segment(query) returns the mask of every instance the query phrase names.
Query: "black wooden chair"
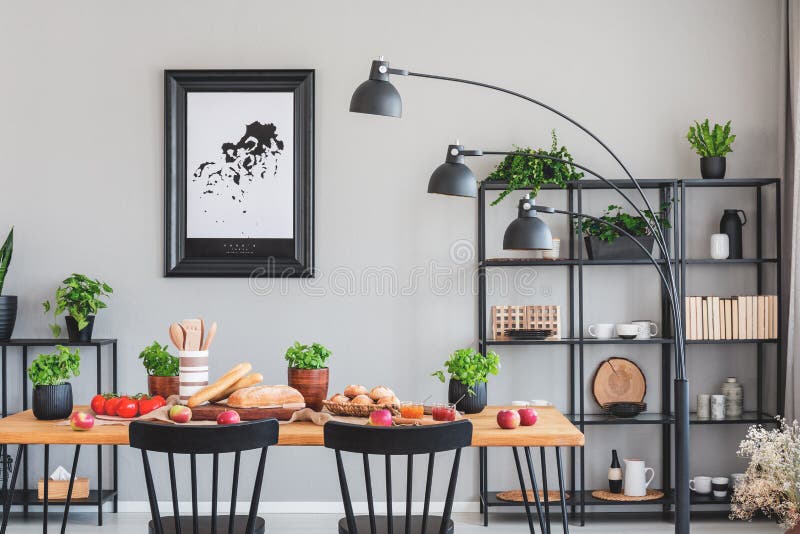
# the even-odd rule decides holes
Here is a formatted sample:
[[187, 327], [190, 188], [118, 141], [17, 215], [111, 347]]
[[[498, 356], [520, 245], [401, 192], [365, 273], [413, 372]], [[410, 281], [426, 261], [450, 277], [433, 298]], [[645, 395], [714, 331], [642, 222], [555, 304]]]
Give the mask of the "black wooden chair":
[[[152, 519], [149, 523], [149, 533], [154, 534], [185, 534], [227, 533], [261, 534], [265, 532], [265, 521], [257, 515], [268, 447], [277, 443], [279, 431], [277, 421], [273, 419], [223, 426], [179, 426], [154, 422], [131, 422], [129, 430], [130, 445], [141, 450], [148, 496]], [[260, 458], [257, 470], [248, 515], [236, 515], [236, 502], [242, 452], [260, 449]], [[148, 452], [167, 453], [168, 458], [173, 516], [161, 517]], [[198, 516], [197, 455], [212, 455], [212, 516]], [[192, 516], [181, 516], [179, 509], [175, 468], [175, 455], [189, 455], [192, 493]], [[221, 454], [234, 453], [233, 476], [229, 514], [220, 516], [217, 512], [219, 459]]]
[[[346, 516], [338, 521], [339, 534], [395, 534], [429, 534], [453, 534], [454, 528], [451, 515], [462, 447], [470, 446], [472, 438], [472, 424], [468, 420], [445, 424], [414, 427], [375, 427], [334, 422], [327, 423], [324, 428], [324, 443], [327, 448], [334, 449], [337, 463], [338, 473]], [[342, 451], [362, 454], [368, 509], [369, 515], [354, 515], [353, 509], [342, 458]], [[446, 451], [455, 451], [443, 512], [441, 516], [433, 516], [429, 514], [435, 454]], [[392, 479], [391, 464], [392, 456], [407, 455], [406, 496], [405, 515], [394, 516], [392, 512]], [[384, 457], [386, 475], [386, 494], [387, 512], [385, 516], [375, 516], [370, 469], [370, 455], [379, 455]], [[428, 454], [426, 483], [422, 516], [411, 516], [412, 501], [413, 461], [416, 454]]]

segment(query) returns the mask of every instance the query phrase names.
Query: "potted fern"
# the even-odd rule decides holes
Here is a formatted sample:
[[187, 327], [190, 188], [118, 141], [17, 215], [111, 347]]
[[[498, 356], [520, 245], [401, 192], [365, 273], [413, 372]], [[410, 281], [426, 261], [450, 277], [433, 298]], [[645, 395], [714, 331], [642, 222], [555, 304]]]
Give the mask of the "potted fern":
[[687, 134], [687, 138], [692, 147], [700, 157], [701, 176], [705, 179], [720, 179], [725, 177], [726, 167], [726, 155], [732, 151], [731, 144], [735, 141], [736, 135], [731, 135], [730, 120], [723, 126], [716, 124], [711, 129], [708, 118], [701, 123], [694, 122]]
[[179, 376], [179, 358], [169, 353], [167, 345], [162, 346], [155, 340], [151, 345], [143, 349], [139, 356], [148, 374], [148, 391], [151, 396], [156, 395], [160, 395], [166, 399], [171, 395], [177, 395], [179, 392], [180, 381]]
[[[63, 286], [58, 287], [56, 291], [55, 306], [51, 305], [50, 301], [45, 301], [43, 305], [45, 313], [53, 310], [54, 320], [65, 311], [69, 313], [65, 318], [70, 341], [91, 341], [95, 315], [100, 309], [108, 307], [101, 299], [114, 291], [108, 284], [95, 279], [91, 279], [84, 275], [74, 273], [62, 282]], [[61, 333], [61, 328], [55, 321], [50, 327], [54, 337], [59, 337]]]
[[[577, 234], [582, 228], [588, 259], [593, 260], [618, 259], [640, 259], [648, 257], [638, 245], [612, 227], [599, 221], [583, 219], [581, 226], [575, 221], [575, 230]], [[671, 228], [666, 211], [670, 208], [670, 203], [663, 203], [659, 214], [655, 215], [649, 210], [643, 210], [644, 217], [623, 212], [623, 208], [616, 205], [609, 205], [599, 219], [623, 229], [633, 236], [648, 252], [652, 253], [655, 239], [648, 225], [648, 220], [652, 223], [660, 225], [664, 228]]]
[[[489, 351], [484, 355], [470, 348], [455, 350], [444, 364], [445, 368], [450, 377], [448, 389], [448, 402], [456, 404], [456, 409], [468, 414], [480, 413], [487, 406], [487, 384], [489, 374], [497, 375], [500, 367], [499, 357], [494, 351]], [[445, 372], [441, 370], [433, 373], [432, 376], [438, 377], [441, 382], [445, 383]]]
[[17, 296], [6, 295], [2, 295], [2, 291], [5, 279], [11, 260], [13, 249], [13, 226], [0, 250], [0, 340], [5, 340], [10, 339], [14, 329], [17, 311], [17, 304], [18, 300]]
[[56, 345], [53, 353], [39, 355], [27, 370], [28, 377], [34, 385], [32, 402], [33, 414], [37, 419], [48, 420], [65, 419], [72, 413], [73, 401], [71, 384], [67, 381], [71, 378], [79, 375], [80, 356], [78, 348], [71, 352], [67, 347]]
[[302, 345], [296, 341], [293, 345], [288, 348], [285, 354], [285, 359], [289, 363], [288, 374], [288, 385], [297, 390], [303, 395], [306, 405], [316, 411], [320, 411], [327, 396], [329, 381], [329, 370], [326, 364], [327, 359], [331, 356], [332, 352], [324, 346], [318, 343], [310, 345]]

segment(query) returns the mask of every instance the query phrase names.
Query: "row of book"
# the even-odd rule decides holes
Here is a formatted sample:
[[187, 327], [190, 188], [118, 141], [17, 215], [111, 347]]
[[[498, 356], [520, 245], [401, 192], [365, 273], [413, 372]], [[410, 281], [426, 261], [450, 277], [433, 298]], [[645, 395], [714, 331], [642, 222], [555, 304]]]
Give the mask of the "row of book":
[[754, 296], [735, 296], [728, 298], [712, 296], [694, 296], [686, 297], [686, 340], [773, 339], [777, 338], [779, 329], [778, 318], [778, 299], [776, 295], [758, 295]]

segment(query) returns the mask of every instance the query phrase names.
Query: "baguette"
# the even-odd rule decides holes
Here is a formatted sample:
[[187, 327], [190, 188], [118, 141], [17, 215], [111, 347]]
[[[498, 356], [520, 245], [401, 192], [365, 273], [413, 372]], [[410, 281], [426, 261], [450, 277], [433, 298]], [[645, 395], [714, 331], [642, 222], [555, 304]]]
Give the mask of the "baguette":
[[256, 385], [263, 381], [263, 375], [260, 373], [252, 373], [243, 377], [220, 394], [210, 399], [210, 402], [217, 402], [230, 396], [236, 390]]
[[205, 387], [193, 395], [188, 399], [187, 404], [191, 409], [217, 396], [225, 391], [248, 373], [252, 367], [250, 363], [240, 363], [229, 371], [214, 383]]
[[231, 394], [226, 403], [229, 407], [240, 408], [268, 407], [277, 406], [282, 406], [293, 404], [304, 405], [304, 397], [295, 389], [285, 385], [261, 385], [240, 389]]

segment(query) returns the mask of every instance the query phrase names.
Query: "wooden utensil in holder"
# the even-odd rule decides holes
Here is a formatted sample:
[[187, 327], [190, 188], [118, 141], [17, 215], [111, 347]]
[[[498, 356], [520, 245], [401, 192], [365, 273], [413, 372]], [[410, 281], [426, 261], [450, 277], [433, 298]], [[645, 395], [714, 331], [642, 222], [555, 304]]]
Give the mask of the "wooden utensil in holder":
[[207, 351], [179, 351], [179, 375], [180, 379], [179, 392], [180, 400], [181, 404], [185, 404], [190, 397], [208, 385], [209, 375], [209, 352]]

